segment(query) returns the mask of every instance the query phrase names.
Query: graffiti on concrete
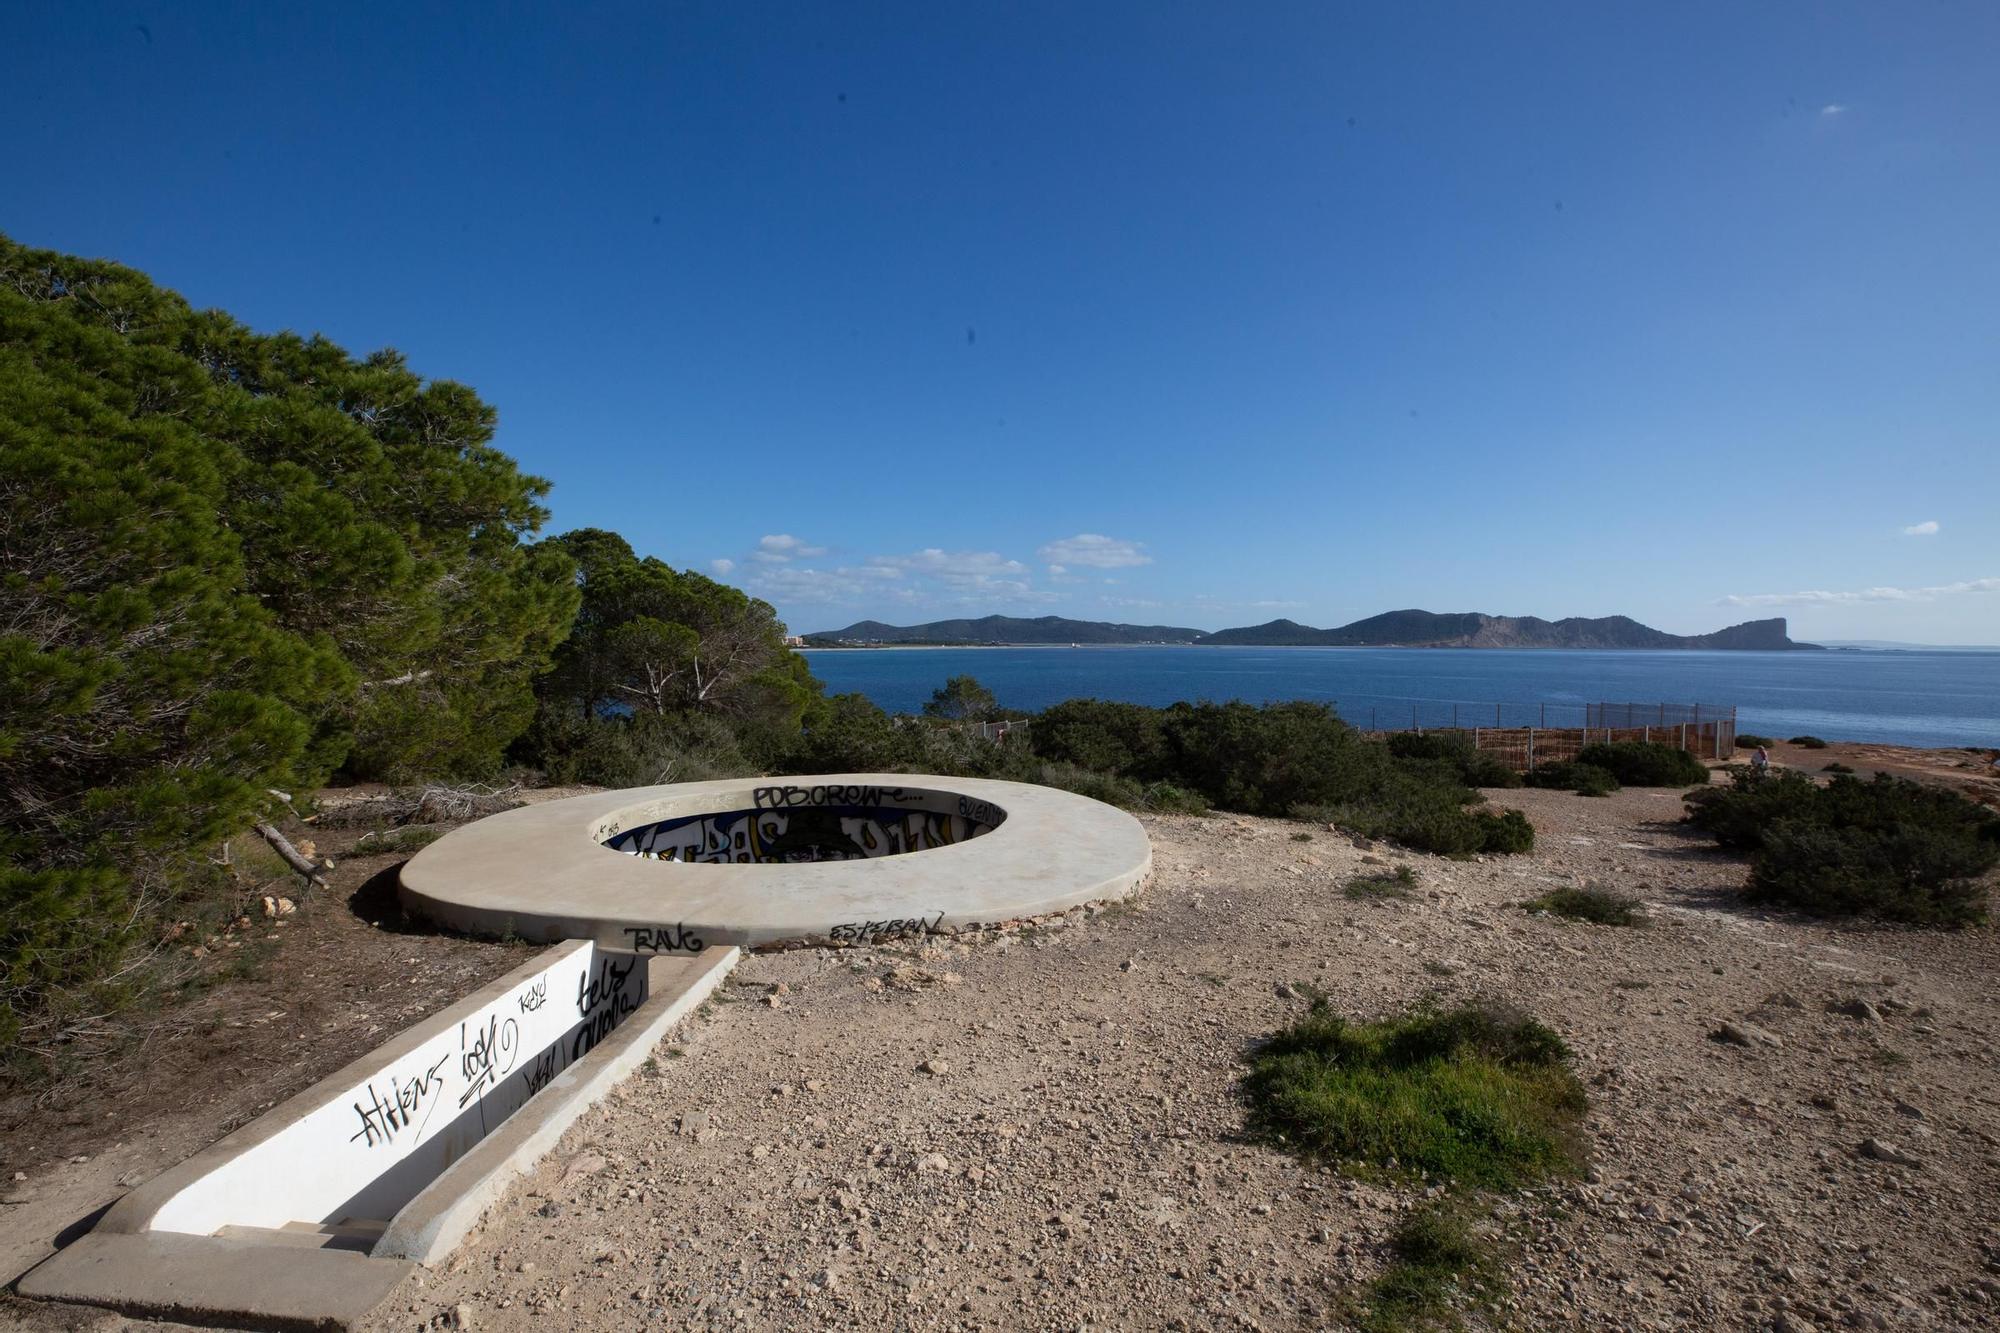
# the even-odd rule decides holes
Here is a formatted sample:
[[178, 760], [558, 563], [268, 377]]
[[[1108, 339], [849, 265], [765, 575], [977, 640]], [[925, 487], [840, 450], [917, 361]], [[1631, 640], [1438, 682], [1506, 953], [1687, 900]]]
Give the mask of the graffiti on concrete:
[[[996, 823], [960, 813], [851, 804], [801, 804], [694, 816], [637, 827], [610, 839], [607, 846], [640, 857], [688, 863], [727, 864], [801, 863], [866, 859], [953, 845], [984, 834]], [[884, 791], [876, 788], [760, 788], [760, 802], [765, 792]], [[975, 802], [982, 813], [992, 813], [992, 807]]]
[[941, 910], [932, 918], [902, 918], [845, 923], [829, 927], [828, 937], [835, 941], [863, 942], [903, 935], [928, 933], [937, 929], [945, 913]]

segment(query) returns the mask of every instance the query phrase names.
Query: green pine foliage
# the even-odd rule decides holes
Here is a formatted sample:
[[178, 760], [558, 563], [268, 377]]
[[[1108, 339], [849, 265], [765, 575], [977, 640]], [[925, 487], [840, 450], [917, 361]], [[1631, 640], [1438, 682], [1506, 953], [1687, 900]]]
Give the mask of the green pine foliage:
[[640, 558], [622, 536], [588, 528], [552, 538], [533, 553], [576, 571], [581, 601], [569, 636], [554, 653], [552, 668], [537, 682], [533, 724], [514, 753], [555, 780], [624, 786], [742, 775], [784, 765], [794, 752], [807, 717], [826, 706], [803, 657], [786, 647], [784, 627], [769, 604], [693, 571], [677, 570], [653, 557]]
[[421, 379], [392, 351], [357, 360], [322, 338], [255, 334], [217, 311], [199, 311], [129, 268], [22, 247], [0, 236], [0, 779], [9, 795], [0, 812], [0, 1045], [58, 1037], [66, 1015], [113, 1001], [105, 989], [131, 947], [214, 880], [202, 853], [249, 822], [275, 789], [314, 783], [343, 765], [356, 776], [451, 776], [489, 772], [532, 710], [531, 680], [568, 627], [577, 599], [569, 560], [527, 548], [546, 487], [491, 447], [494, 412], [462, 385]]

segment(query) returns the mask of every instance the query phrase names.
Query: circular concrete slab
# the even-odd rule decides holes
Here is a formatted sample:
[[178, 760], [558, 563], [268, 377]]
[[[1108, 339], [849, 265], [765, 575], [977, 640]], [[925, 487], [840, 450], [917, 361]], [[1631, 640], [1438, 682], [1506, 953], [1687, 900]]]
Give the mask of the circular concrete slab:
[[459, 929], [544, 940], [587, 937], [607, 948], [643, 953], [695, 952], [709, 945], [824, 939], [855, 941], [1031, 916], [1129, 894], [1150, 872], [1150, 842], [1135, 818], [1108, 805], [1058, 789], [1002, 781], [903, 774], [844, 774], [776, 779], [738, 779], [604, 792], [512, 810], [458, 829], [418, 853], [401, 871], [402, 895], [412, 911]]

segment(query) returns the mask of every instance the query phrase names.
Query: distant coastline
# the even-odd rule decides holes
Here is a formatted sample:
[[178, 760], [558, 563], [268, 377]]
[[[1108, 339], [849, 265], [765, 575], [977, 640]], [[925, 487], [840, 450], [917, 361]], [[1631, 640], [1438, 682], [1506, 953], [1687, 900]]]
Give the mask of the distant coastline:
[[803, 634], [803, 647], [933, 646], [1047, 646], [1164, 645], [1272, 647], [1288, 646], [1498, 649], [1824, 651], [1820, 645], [1792, 641], [1784, 617], [1743, 622], [1705, 635], [1677, 635], [1654, 629], [1625, 616], [1573, 617], [1552, 621], [1536, 617], [1495, 616], [1476, 612], [1440, 613], [1412, 609], [1385, 613], [1326, 630], [1285, 619], [1210, 632], [1187, 627], [1074, 620], [1055, 616], [1025, 618], [994, 615], [976, 619], [951, 619], [901, 627], [867, 619], [841, 629]]

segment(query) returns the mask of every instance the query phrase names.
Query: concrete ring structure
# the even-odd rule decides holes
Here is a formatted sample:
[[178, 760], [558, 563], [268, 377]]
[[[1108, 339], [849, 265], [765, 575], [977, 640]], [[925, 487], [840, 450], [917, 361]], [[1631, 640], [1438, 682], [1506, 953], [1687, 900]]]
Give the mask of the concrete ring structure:
[[462, 930], [540, 940], [591, 939], [604, 949], [641, 953], [693, 953], [707, 947], [825, 939], [854, 942], [1038, 915], [1130, 894], [1150, 872], [1151, 845], [1139, 822], [1115, 807], [1059, 789], [1003, 781], [904, 774], [841, 774], [773, 779], [738, 779], [609, 791], [510, 810], [456, 830], [419, 852], [402, 870], [402, 894], [412, 911]]

